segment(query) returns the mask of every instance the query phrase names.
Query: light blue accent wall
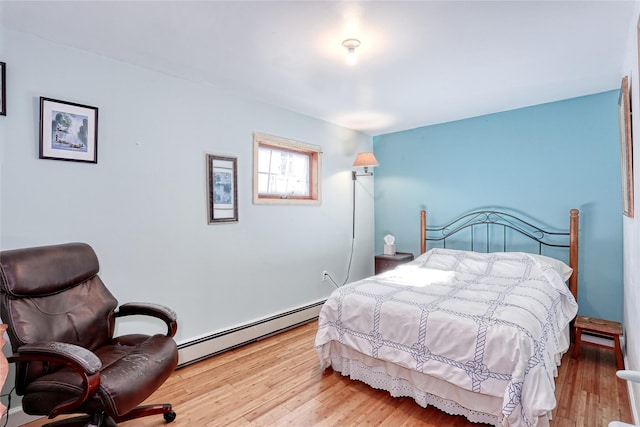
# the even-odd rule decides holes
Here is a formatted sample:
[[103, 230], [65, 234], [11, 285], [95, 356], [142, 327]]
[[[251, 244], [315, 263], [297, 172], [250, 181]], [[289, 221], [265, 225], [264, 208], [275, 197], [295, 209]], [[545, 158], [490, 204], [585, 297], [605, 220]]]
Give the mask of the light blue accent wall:
[[579, 314], [622, 321], [622, 242], [621, 175], [617, 108], [618, 90], [593, 95], [374, 137], [374, 152], [380, 164], [375, 170], [375, 235], [376, 253], [382, 253], [383, 236], [390, 233], [396, 236], [397, 250], [419, 253], [419, 210], [427, 209], [429, 225], [442, 225], [457, 216], [480, 207], [498, 207], [525, 213], [531, 218], [556, 229], [568, 229], [570, 208], [580, 209], [579, 299]]

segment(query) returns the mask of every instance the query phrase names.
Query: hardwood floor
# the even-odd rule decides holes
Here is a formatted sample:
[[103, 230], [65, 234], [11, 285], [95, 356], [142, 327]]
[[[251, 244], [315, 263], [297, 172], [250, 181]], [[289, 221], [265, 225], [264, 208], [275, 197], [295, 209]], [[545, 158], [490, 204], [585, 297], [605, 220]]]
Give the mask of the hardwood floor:
[[[169, 426], [179, 427], [194, 426], [218, 427], [223, 426], [358, 426], [367, 425], [396, 427], [403, 426], [480, 426], [458, 416], [451, 416], [431, 407], [427, 409], [422, 408], [409, 398], [391, 398], [386, 391], [375, 390], [362, 383], [350, 380], [335, 372], [321, 372], [313, 344], [317, 325], [313, 322], [278, 335], [222, 354], [177, 370], [161, 388], [149, 399], [149, 403], [172, 402], [178, 418]], [[590, 346], [582, 346], [580, 361], [569, 358], [570, 351], [565, 355], [556, 383], [557, 408], [553, 411], [552, 427], [580, 426], [602, 427], [612, 420], [632, 422], [626, 383], [615, 376], [616, 363], [613, 351]], [[121, 427], [166, 426], [162, 416], [153, 416], [121, 423]], [[31, 427], [42, 426], [46, 420], [40, 420], [25, 425]]]

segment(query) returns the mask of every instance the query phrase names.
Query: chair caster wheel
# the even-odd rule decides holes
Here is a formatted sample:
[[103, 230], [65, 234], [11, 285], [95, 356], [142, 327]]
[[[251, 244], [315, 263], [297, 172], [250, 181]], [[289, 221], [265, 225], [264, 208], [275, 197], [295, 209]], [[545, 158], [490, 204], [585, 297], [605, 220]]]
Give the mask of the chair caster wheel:
[[163, 416], [166, 422], [166, 423], [170, 423], [174, 421], [177, 415], [175, 411], [171, 410], [171, 411], [164, 413]]

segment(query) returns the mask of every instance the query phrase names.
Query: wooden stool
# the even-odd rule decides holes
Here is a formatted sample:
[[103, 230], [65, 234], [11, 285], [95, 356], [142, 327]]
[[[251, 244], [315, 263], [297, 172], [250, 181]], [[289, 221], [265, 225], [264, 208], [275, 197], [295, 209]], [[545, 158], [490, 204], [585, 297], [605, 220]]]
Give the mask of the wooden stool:
[[[621, 323], [582, 316], [577, 316], [574, 323], [575, 331], [575, 340], [572, 357], [577, 359], [579, 355], [580, 346], [583, 341], [581, 340], [583, 331], [591, 332], [597, 335], [605, 336], [613, 338], [617, 369], [624, 369], [624, 365], [620, 343], [620, 336], [623, 332]], [[605, 345], [584, 341], [585, 344], [606, 348], [612, 348]]]

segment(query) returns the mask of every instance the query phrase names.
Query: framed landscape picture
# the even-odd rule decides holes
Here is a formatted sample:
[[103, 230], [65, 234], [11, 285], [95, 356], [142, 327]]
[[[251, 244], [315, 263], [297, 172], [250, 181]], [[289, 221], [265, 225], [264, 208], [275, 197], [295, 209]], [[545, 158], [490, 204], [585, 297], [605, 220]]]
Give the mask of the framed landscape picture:
[[618, 104], [619, 112], [620, 145], [621, 157], [621, 169], [623, 214], [632, 218], [634, 217], [634, 202], [633, 161], [631, 115], [631, 107], [628, 77], [626, 75], [622, 80]]
[[206, 154], [207, 166], [208, 224], [238, 222], [237, 185], [237, 157], [222, 156], [211, 154]]
[[50, 159], [97, 163], [98, 123], [98, 108], [80, 104], [41, 97], [40, 102], [40, 136], [39, 159]]

